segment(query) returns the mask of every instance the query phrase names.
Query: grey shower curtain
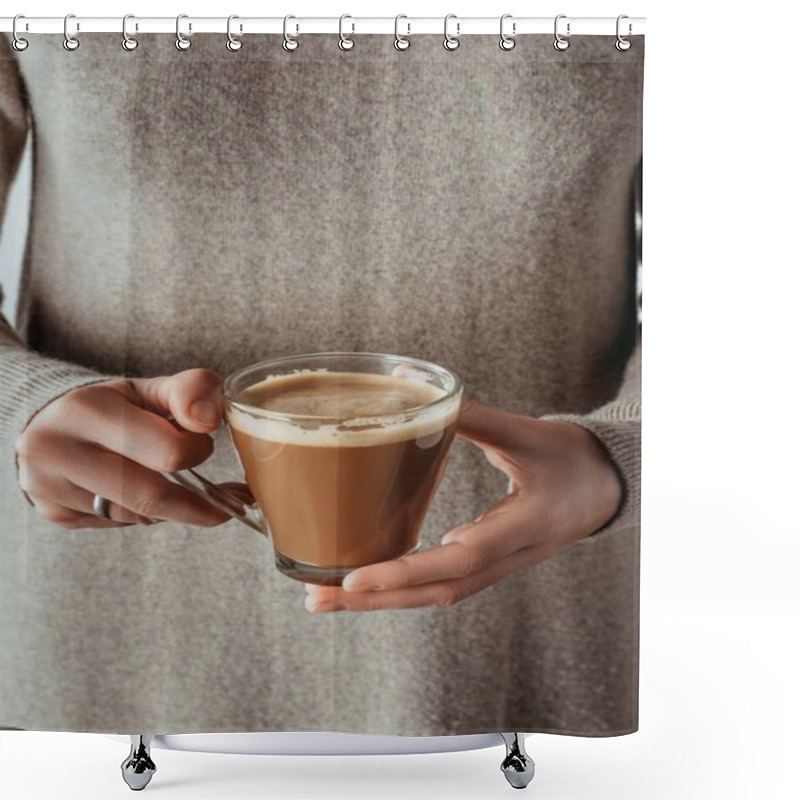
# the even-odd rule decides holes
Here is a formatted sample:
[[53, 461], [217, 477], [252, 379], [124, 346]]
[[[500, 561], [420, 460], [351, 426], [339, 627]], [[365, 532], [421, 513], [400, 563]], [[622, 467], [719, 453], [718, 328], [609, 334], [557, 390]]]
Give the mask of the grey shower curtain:
[[[638, 724], [640, 332], [637, 289], [636, 196], [642, 156], [643, 36], [620, 52], [613, 36], [573, 37], [568, 50], [557, 51], [550, 36], [526, 35], [508, 52], [490, 35], [468, 36], [451, 52], [437, 36], [417, 36], [404, 52], [382, 35], [356, 35], [353, 50], [342, 51], [336, 35], [308, 35], [289, 53], [275, 35], [253, 36], [235, 53], [219, 34], [195, 34], [187, 51], [177, 50], [174, 35], [150, 34], [128, 53], [117, 34], [96, 33], [67, 53], [59, 36], [38, 36], [20, 53], [0, 34], [0, 214], [30, 136], [33, 174], [29, 224], [21, 273], [3, 263], [3, 285], [18, 283], [17, 302], [4, 304], [2, 326], [2, 593], [0, 723], [6, 729], [124, 733], [323, 731], [421, 736], [517, 731], [607, 736], [634, 732]], [[271, 541], [182, 491], [163, 474], [192, 461], [216, 484], [243, 480], [226, 424], [181, 434], [181, 462], [163, 425], [176, 409], [146, 381], [199, 369], [208, 386], [246, 365], [283, 356], [328, 351], [389, 353], [424, 359], [456, 372], [479, 410], [480, 435], [458, 435], [423, 526], [421, 559], [457, 528], [468, 557], [446, 566], [406, 606], [395, 588], [363, 593], [305, 587], [276, 570]], [[511, 496], [515, 524], [483, 540], [488, 523], [499, 524]], [[518, 436], [494, 442], [490, 409]], [[111, 519], [100, 518], [91, 497], [106, 493]]]

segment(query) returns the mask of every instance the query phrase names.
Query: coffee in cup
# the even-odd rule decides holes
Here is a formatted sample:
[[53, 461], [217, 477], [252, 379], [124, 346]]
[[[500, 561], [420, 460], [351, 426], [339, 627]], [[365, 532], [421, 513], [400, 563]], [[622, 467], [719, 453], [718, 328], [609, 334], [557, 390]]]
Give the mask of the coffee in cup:
[[192, 470], [191, 475], [201, 483], [192, 485], [183, 472], [172, 476], [227, 510], [243, 522], [272, 536], [277, 568], [290, 577], [307, 582], [339, 586], [347, 573], [361, 566], [402, 557], [418, 550], [425, 515], [441, 478], [454, 436], [462, 397], [461, 380], [450, 371], [429, 362], [399, 356], [365, 353], [322, 353], [280, 359], [249, 366], [226, 378], [223, 388], [226, 420], [248, 485], [257, 503], [256, 515], [234, 509], [234, 500]]

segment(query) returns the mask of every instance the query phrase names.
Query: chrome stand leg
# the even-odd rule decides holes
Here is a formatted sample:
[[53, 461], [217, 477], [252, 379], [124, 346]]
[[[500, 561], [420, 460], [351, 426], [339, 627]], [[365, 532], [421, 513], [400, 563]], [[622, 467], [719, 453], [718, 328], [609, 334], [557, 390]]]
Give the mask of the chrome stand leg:
[[157, 768], [150, 756], [150, 745], [154, 735], [138, 735], [130, 734], [131, 750], [129, 755], [121, 765], [123, 779], [132, 790], [138, 791], [144, 789], [149, 783]]
[[500, 767], [510, 785], [515, 788], [522, 789], [526, 787], [534, 777], [535, 764], [525, 751], [523, 734], [518, 733], [501, 733], [506, 746], [506, 756]]

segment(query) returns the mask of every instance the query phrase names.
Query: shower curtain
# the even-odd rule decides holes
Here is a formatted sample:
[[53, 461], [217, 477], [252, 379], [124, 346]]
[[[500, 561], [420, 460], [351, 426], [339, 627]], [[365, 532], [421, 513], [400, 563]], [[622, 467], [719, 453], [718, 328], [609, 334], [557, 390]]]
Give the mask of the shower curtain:
[[[0, 34], [0, 212], [6, 204], [27, 136], [33, 143], [32, 201], [17, 302], [4, 304], [2, 326], [2, 728], [120, 733], [315, 731], [424, 736], [514, 731], [606, 736], [632, 733], [638, 726], [638, 650], [640, 357], [637, 202], [642, 150], [643, 36], [621, 51], [614, 36], [575, 36], [563, 51], [546, 35], [523, 36], [508, 50], [492, 35], [467, 35], [450, 51], [439, 36], [419, 35], [401, 50], [386, 35], [355, 35], [346, 50], [336, 34], [301, 35], [293, 51], [279, 34], [247, 37], [239, 50], [227, 49], [225, 35], [196, 33], [185, 50], [168, 34], [142, 35], [136, 49], [121, 48], [119, 33], [86, 33], [71, 52], [59, 36], [29, 36], [31, 46], [17, 52], [10, 34]], [[167, 474], [194, 465], [213, 483], [247, 488], [219, 402], [219, 381], [244, 366], [280, 357], [334, 351], [394, 354], [434, 362], [461, 377], [465, 414], [422, 527], [421, 549], [383, 570], [391, 585], [376, 588], [305, 585], [275, 569], [273, 541], [174, 482]], [[13, 283], [12, 265], [3, 264], [3, 283]]]

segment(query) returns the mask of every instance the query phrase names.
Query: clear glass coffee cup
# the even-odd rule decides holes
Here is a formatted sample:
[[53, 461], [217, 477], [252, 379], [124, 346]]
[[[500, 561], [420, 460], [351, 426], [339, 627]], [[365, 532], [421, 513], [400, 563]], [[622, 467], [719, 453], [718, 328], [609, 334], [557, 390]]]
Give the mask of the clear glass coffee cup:
[[257, 363], [232, 373], [223, 383], [225, 418], [247, 484], [256, 502], [249, 507], [235, 495], [211, 483], [194, 469], [171, 474], [172, 478], [250, 527], [273, 539], [276, 567], [288, 577], [310, 583], [338, 586], [349, 572], [361, 566], [402, 557], [418, 550], [424, 517], [441, 479], [454, 437], [464, 388], [458, 376], [444, 367], [417, 359], [386, 354], [333, 352], [300, 355]]

